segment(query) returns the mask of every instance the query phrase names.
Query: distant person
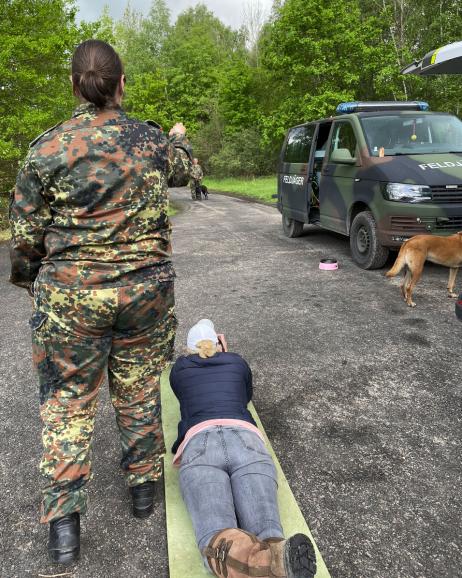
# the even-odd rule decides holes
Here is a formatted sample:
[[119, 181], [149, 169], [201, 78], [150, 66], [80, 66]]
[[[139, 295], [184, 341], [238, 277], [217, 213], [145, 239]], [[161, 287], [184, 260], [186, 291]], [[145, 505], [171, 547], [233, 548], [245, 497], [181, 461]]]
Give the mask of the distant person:
[[185, 186], [189, 180], [190, 161], [184, 125], [177, 123], [167, 137], [157, 128], [126, 116], [121, 106], [126, 81], [120, 57], [108, 43], [92, 39], [77, 46], [72, 59], [72, 88], [80, 103], [70, 119], [43, 133], [33, 143], [18, 176], [11, 207], [11, 282], [30, 291], [35, 301], [31, 321], [34, 359], [40, 382], [40, 410], [43, 423], [43, 455], [40, 468], [45, 480], [40, 522], [50, 524], [49, 553], [53, 563], [71, 564], [78, 557], [80, 546], [80, 516], [87, 508], [85, 487], [91, 476], [90, 452], [99, 390], [108, 369], [110, 392], [120, 434], [122, 450], [121, 464], [132, 496], [134, 516], [145, 518], [153, 511], [154, 483], [161, 477], [164, 446], [160, 410], [159, 384], [161, 371], [171, 357], [176, 327], [174, 311], [174, 271], [172, 265], [167, 183]]
[[178, 425], [178, 437], [172, 448], [175, 453], [174, 464], [179, 467], [179, 479], [181, 491], [192, 521], [198, 546], [207, 569], [219, 578], [240, 578], [244, 576], [304, 578], [312, 578], [316, 571], [315, 553], [309, 538], [300, 533], [284, 541], [277, 501], [277, 473], [261, 433], [247, 408], [252, 396], [252, 373], [246, 361], [236, 353], [226, 352], [226, 342], [216, 334], [213, 323], [203, 318], [189, 330], [187, 341], [188, 355], [179, 357], [173, 366], [170, 376], [170, 384], [180, 404], [181, 420]]
[[202, 186], [203, 172], [201, 167], [197, 158], [194, 158], [192, 164], [190, 175], [190, 184], [191, 196], [192, 200], [201, 199], [202, 191]]

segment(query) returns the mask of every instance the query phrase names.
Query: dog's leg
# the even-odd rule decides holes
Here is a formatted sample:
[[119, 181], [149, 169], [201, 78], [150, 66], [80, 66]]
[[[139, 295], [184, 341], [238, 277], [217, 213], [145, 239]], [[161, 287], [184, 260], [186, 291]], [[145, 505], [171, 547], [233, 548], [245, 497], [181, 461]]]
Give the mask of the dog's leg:
[[454, 289], [456, 277], [458, 272], [458, 268], [450, 268], [449, 272], [448, 287], [447, 285], [448, 293], [448, 297], [453, 298], [457, 297], [457, 293], [454, 292]]
[[407, 275], [406, 277], [405, 296], [407, 305], [411, 307], [415, 307], [416, 305], [412, 300], [412, 294], [415, 286], [419, 280], [422, 274], [425, 261], [426, 255], [420, 253], [420, 252], [413, 255], [409, 258], [407, 263], [409, 272], [411, 272], [410, 281]]
[[407, 294], [407, 286], [409, 285], [411, 277], [411, 273], [409, 269], [407, 267], [404, 275], [402, 284], [400, 286], [401, 292], [404, 300], [407, 301], [406, 292]]

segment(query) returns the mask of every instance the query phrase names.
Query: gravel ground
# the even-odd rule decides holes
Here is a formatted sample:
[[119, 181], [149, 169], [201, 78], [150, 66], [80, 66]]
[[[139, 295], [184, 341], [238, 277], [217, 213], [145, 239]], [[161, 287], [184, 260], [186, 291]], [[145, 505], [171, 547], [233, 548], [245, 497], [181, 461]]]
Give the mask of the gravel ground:
[[[174, 191], [171, 197], [185, 209], [174, 217], [177, 311], [180, 323], [176, 349], [182, 349], [188, 327], [202, 317], [210, 317], [227, 336], [231, 349], [244, 355], [253, 369], [255, 381], [254, 403], [296, 497], [334, 578], [453, 578], [461, 576], [460, 424], [461, 370], [456, 348], [460, 343], [462, 327], [454, 315], [454, 302], [445, 296], [447, 269], [428, 265], [415, 293], [416, 309], [408, 309], [401, 299], [397, 281], [385, 281], [382, 271], [362, 271], [352, 263], [347, 239], [308, 227], [303, 237], [289, 240], [282, 235], [279, 214], [274, 208], [214, 194], [207, 202], [190, 202], [187, 189]], [[58, 573], [46, 560], [47, 529], [38, 525], [40, 433], [36, 382], [31, 365], [28, 320], [32, 306], [24, 292], [7, 284], [8, 264], [7, 246], [0, 246], [0, 364], [1, 481], [0, 522], [0, 578], [19, 578]], [[90, 511], [83, 521], [82, 558], [70, 574], [75, 578], [159, 578], [168, 577], [163, 496], [160, 487], [155, 514], [144, 523], [130, 517], [128, 496], [118, 466], [120, 456], [116, 426], [106, 389], [102, 388], [94, 447], [94, 481], [89, 485]], [[335, 255], [341, 266], [337, 272], [318, 271], [319, 258]]]

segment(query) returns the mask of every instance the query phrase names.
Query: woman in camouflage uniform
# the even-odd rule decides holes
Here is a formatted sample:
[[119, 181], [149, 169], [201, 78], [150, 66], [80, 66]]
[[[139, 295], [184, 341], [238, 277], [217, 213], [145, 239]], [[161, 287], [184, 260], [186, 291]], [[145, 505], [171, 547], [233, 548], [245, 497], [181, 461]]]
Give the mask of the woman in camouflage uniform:
[[90, 449], [99, 389], [108, 368], [109, 387], [122, 443], [122, 467], [131, 490], [134, 516], [147, 517], [153, 510], [154, 483], [161, 475], [161, 458], [164, 452], [159, 395], [160, 373], [171, 356], [175, 332], [173, 279], [167, 185], [188, 184], [191, 156], [182, 123], [174, 126], [168, 138], [154, 126], [127, 117], [120, 107], [125, 81], [121, 60], [110, 45], [93, 39], [80, 45], [74, 53], [72, 65], [72, 87], [80, 102], [71, 119], [45, 132], [34, 141], [17, 179], [10, 210], [12, 234], [11, 283], [29, 289], [35, 299], [31, 324], [33, 332], [33, 356], [39, 377], [44, 451], [40, 466], [44, 479], [41, 523], [50, 523], [49, 553], [54, 562], [69, 564], [79, 555], [79, 515], [86, 511], [85, 485], [91, 476]]

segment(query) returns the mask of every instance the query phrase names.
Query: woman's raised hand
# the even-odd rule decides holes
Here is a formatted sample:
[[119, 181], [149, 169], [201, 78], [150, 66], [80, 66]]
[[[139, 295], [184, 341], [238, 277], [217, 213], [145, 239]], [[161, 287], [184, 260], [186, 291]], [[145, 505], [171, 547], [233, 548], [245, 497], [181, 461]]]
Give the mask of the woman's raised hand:
[[186, 133], [186, 128], [183, 124], [182, 122], [178, 122], [171, 128], [169, 132], [169, 136], [172, 136], [176, 134], [181, 135], [185, 135]]

